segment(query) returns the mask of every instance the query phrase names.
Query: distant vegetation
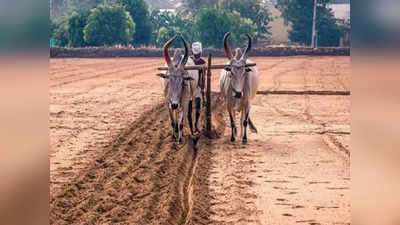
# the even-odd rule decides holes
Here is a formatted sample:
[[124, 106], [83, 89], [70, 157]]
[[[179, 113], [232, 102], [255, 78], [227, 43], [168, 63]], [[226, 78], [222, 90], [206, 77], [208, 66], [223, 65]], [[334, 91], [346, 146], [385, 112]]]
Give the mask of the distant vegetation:
[[[90, 9], [103, 2], [105, 0], [50, 0], [51, 7], [50, 12], [52, 20], [56, 20], [64, 16], [74, 10], [78, 10], [77, 11]], [[181, 0], [144, 0], [150, 10], [159, 9], [174, 9]]]
[[[313, 14], [314, 3], [310, 0], [305, 1], [303, 0], [277, 0], [277, 6], [281, 11], [285, 22], [291, 24], [292, 28], [289, 32], [289, 38], [292, 42], [307, 45], [311, 44]], [[344, 29], [337, 24], [331, 9], [325, 6], [331, 1], [327, 0], [318, 0], [317, 12], [317, 21], [316, 25], [318, 46], [339, 46], [340, 37], [343, 35]]]
[[99, 4], [96, 8], [92, 9], [90, 14], [87, 20], [86, 25], [83, 30], [83, 34], [85, 42], [89, 45], [94, 46], [102, 46], [106, 45], [108, 46], [120, 44], [128, 44], [134, 37], [135, 30], [136, 26], [132, 19], [130, 14], [122, 5], [116, 4]]
[[195, 19], [195, 27], [198, 34], [199, 39], [207, 46], [219, 47], [223, 47], [222, 39], [223, 39], [225, 33], [230, 31], [232, 34], [231, 42], [235, 45], [242, 43], [246, 43], [244, 34], [248, 33], [252, 36], [255, 36], [257, 31], [257, 27], [254, 22], [249, 19], [241, 17], [239, 13], [236, 12], [232, 13], [224, 10], [218, 9], [201, 9], [199, 13]]
[[[189, 41], [201, 41], [205, 47], [221, 47], [223, 35], [228, 31], [232, 32], [232, 45], [245, 43], [244, 34], [248, 33], [253, 35], [255, 44], [259, 41], [268, 42], [270, 37], [269, 26], [272, 16], [263, 0], [131, 0], [51, 0], [51, 18], [50, 37], [55, 45], [60, 46], [78, 47], [122, 44], [136, 47], [143, 46], [156, 46], [160, 47], [169, 39], [175, 35], [183, 35]], [[277, 6], [281, 9], [283, 18], [293, 26], [289, 36], [292, 42], [308, 45], [311, 39], [312, 1], [292, 0], [277, 0]], [[341, 31], [329, 9], [323, 6], [330, 0], [319, 0], [322, 4], [319, 8], [319, 18], [317, 26], [319, 31], [319, 43], [325, 46], [336, 46], [341, 35]], [[116, 14], [109, 15], [111, 8], [117, 10]], [[175, 9], [170, 11], [164, 9]]]

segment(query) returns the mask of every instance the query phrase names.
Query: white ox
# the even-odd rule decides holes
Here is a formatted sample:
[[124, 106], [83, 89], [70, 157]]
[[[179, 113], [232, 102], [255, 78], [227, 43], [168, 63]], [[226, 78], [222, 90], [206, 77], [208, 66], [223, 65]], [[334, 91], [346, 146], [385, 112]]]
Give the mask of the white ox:
[[231, 125], [231, 141], [234, 142], [237, 131], [235, 124], [235, 112], [241, 112], [241, 129], [242, 143], [247, 144], [247, 125], [250, 126], [251, 131], [257, 133], [257, 130], [251, 120], [249, 115], [251, 106], [251, 100], [255, 97], [258, 87], [258, 71], [256, 67], [249, 68], [245, 65], [253, 63], [248, 58], [248, 54], [251, 50], [252, 44], [252, 38], [246, 33], [249, 42], [246, 51], [242, 54], [241, 49], [236, 49], [235, 55], [233, 55], [227, 42], [230, 35], [229, 31], [224, 38], [224, 47], [225, 53], [229, 60], [226, 65], [228, 66], [221, 72], [220, 83], [220, 88], [221, 92], [225, 98], [228, 113], [229, 113]]
[[[168, 51], [170, 45], [178, 38], [176, 36], [169, 40], [164, 46], [164, 56], [169, 70], [163, 74], [158, 75], [163, 78], [164, 95], [167, 101], [169, 113], [174, 139], [178, 141], [178, 143], [182, 143], [183, 131], [185, 116], [187, 116], [191, 131], [193, 135], [193, 129], [191, 103], [198, 93], [198, 86], [199, 76], [197, 71], [189, 71], [185, 70], [185, 65], [190, 66], [195, 64], [189, 57], [189, 50], [187, 42], [181, 37], [184, 44], [185, 52], [182, 58], [180, 52], [175, 52], [173, 61], [170, 57]], [[198, 118], [196, 114], [196, 122]]]

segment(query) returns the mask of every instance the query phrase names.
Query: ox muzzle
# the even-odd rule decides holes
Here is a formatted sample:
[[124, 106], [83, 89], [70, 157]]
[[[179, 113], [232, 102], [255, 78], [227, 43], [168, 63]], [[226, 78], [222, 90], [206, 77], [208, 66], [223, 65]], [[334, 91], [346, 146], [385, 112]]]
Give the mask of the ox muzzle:
[[177, 110], [179, 108], [179, 104], [175, 103], [171, 103], [170, 106], [171, 109], [173, 110]]
[[239, 92], [233, 89], [232, 92], [232, 96], [239, 99], [242, 98], [243, 94], [242, 92]]

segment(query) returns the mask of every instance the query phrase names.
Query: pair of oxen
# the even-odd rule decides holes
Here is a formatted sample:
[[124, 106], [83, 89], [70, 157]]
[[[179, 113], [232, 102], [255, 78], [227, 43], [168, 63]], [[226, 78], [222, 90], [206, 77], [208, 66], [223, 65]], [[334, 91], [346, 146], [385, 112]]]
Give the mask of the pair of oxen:
[[[248, 41], [247, 49], [243, 53], [240, 48], [235, 49], [235, 54], [232, 54], [228, 41], [230, 34], [228, 31], [223, 40], [225, 53], [228, 58], [225, 68], [222, 70], [220, 78], [220, 87], [221, 93], [224, 97], [229, 115], [231, 126], [231, 141], [234, 142], [237, 135], [237, 129], [235, 123], [235, 116], [236, 112], [241, 113], [241, 118], [240, 122], [242, 143], [247, 144], [247, 125], [254, 132], [258, 132], [251, 120], [249, 115], [251, 106], [251, 100], [255, 97], [258, 87], [258, 72], [256, 67], [249, 67], [253, 63], [247, 58], [252, 47], [252, 40], [250, 35], [246, 34]], [[195, 65], [193, 61], [189, 56], [189, 46], [183, 37], [181, 37], [184, 47], [184, 55], [182, 56], [176, 51], [172, 60], [168, 51], [170, 46], [178, 37], [174, 37], [167, 42], [164, 46], [163, 52], [168, 69], [166, 73], [158, 75], [162, 78], [164, 89], [164, 95], [167, 101], [170, 119], [173, 132], [173, 137], [178, 143], [182, 143], [183, 129], [186, 115], [193, 136], [192, 104], [193, 100], [199, 100], [199, 89], [198, 85], [199, 81], [199, 71], [187, 68]], [[198, 122], [200, 113], [196, 113], [195, 124], [195, 131], [198, 132]], [[201, 104], [196, 104], [196, 112], [200, 111]]]

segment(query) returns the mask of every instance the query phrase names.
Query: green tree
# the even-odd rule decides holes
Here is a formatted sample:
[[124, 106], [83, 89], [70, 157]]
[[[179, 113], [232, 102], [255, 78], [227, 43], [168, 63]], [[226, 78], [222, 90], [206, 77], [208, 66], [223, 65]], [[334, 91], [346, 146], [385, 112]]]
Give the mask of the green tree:
[[74, 47], [81, 47], [86, 45], [84, 38], [84, 36], [83, 31], [86, 25], [88, 17], [90, 13], [89, 11], [83, 11], [79, 13], [75, 12], [71, 13], [73, 14], [68, 18], [68, 34], [69, 46]]
[[222, 42], [224, 36], [226, 32], [230, 31], [232, 34], [231, 39], [231, 43], [236, 44], [241, 44], [246, 43], [243, 35], [247, 33], [253, 36], [256, 34], [256, 26], [251, 20], [241, 17], [239, 13], [236, 12], [232, 13], [219, 9], [202, 9], [196, 17], [194, 22], [199, 38], [205, 46], [222, 47], [223, 43]]
[[135, 32], [135, 24], [132, 19], [130, 15], [123, 6], [116, 4], [102, 4], [93, 9], [92, 9], [87, 21], [87, 24], [83, 30], [85, 42], [93, 46], [109, 45], [122, 44], [128, 44], [132, 39]]
[[262, 0], [222, 0], [220, 3], [220, 8], [231, 11], [239, 12], [242, 17], [247, 18], [254, 22], [257, 27], [257, 31], [256, 40], [260, 38], [266, 39], [270, 36], [269, 29], [269, 23], [272, 19], [269, 12], [267, 7]]
[[185, 19], [179, 13], [176, 15], [170, 12], [165, 11], [161, 12], [158, 10], [154, 10], [151, 15], [151, 21], [153, 25], [154, 31], [155, 42], [154, 44], [158, 46], [162, 46], [165, 42], [167, 40], [175, 35], [183, 35], [187, 41], [192, 42], [197, 34], [194, 33], [193, 20], [190, 18]]
[[66, 20], [61, 20], [55, 23], [55, 27], [53, 27], [54, 31], [52, 32], [54, 32], [52, 36], [53, 36], [55, 43], [56, 46], [65, 47], [67, 46], [69, 41], [68, 38], [68, 25]]
[[321, 13], [316, 25], [318, 33], [317, 34], [318, 40], [318, 45], [321, 46], [339, 46], [340, 42], [340, 38], [344, 35], [344, 30], [339, 26], [334, 17], [333, 14], [327, 13]]
[[[174, 27], [161, 27], [158, 33], [156, 42], [158, 47], [159, 47], [163, 46], [166, 42], [174, 36], [180, 34], [181, 32], [182, 31], [178, 29], [180, 28]], [[182, 44], [180, 42], [176, 42], [171, 46], [178, 47]]]
[[57, 28], [58, 28], [56, 23], [52, 20], [50, 20], [49, 35], [50, 40], [52, 38], [54, 38], [54, 34]]
[[132, 42], [132, 44], [136, 46], [143, 45], [147, 45], [151, 42], [152, 26], [150, 19], [149, 11], [147, 3], [143, 0], [114, 0], [118, 3], [124, 6], [125, 6], [125, 8], [130, 14], [132, 18], [136, 25], [136, 28], [135, 37]]
[[[243, 47], [247, 46], [248, 42], [248, 40], [245, 34], [249, 34], [253, 37], [256, 37], [257, 33], [257, 27], [255, 23], [250, 19], [241, 17], [240, 13], [234, 12], [233, 13], [229, 13], [229, 17], [231, 22], [231, 26], [230, 31], [231, 31], [233, 35], [233, 39], [232, 43], [240, 46], [237, 47]], [[222, 37], [220, 40], [221, 48], [222, 46]]]
[[50, 3], [51, 8], [50, 9], [51, 14], [52, 18], [57, 20], [63, 18], [68, 18], [73, 12], [88, 11], [100, 4], [104, 2], [104, 0], [51, 0]]
[[[290, 23], [292, 27], [289, 33], [289, 39], [294, 42], [307, 45], [311, 45], [312, 27], [314, 1], [294, 0], [277, 0], [277, 7], [280, 8], [283, 17], [286, 23]], [[316, 29], [318, 32], [318, 46], [338, 46], [342, 32], [337, 24], [331, 9], [326, 7], [330, 0], [318, 0]]]

